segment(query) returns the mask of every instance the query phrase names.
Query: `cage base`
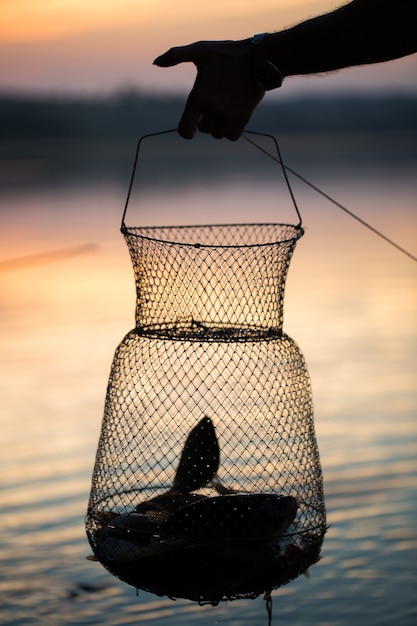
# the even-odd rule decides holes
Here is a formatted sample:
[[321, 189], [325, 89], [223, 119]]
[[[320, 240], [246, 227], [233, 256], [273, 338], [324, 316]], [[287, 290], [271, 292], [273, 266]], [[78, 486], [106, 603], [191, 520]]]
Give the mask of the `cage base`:
[[95, 557], [110, 573], [133, 587], [158, 595], [213, 604], [240, 598], [254, 598], [288, 583], [302, 574], [320, 559], [320, 551], [325, 532], [317, 536], [302, 537], [304, 548], [299, 548], [299, 538], [292, 537], [271, 546], [252, 542], [215, 540], [211, 538], [187, 538], [181, 537], [144, 539], [143, 545], [137, 540], [97, 535], [93, 538]]

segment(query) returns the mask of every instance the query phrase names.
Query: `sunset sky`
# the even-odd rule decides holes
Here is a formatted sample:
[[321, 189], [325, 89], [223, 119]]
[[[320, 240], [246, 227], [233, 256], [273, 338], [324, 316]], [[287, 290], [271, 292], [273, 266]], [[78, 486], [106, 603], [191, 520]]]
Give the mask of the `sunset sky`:
[[[85, 0], [0, 0], [0, 91], [36, 91], [90, 93], [107, 93], [118, 89], [133, 88], [157, 91], [186, 91], [192, 84], [195, 69], [190, 65], [167, 70], [152, 66], [153, 59], [170, 47], [204, 39], [240, 39], [258, 32], [278, 30], [334, 8], [339, 3], [334, 0], [213, 0], [206, 2], [183, 0], [101, 0], [97, 2]], [[417, 89], [417, 56], [369, 68], [351, 69], [335, 75], [310, 79], [296, 78], [287, 80], [286, 92], [290, 93], [295, 90], [354, 89]]]

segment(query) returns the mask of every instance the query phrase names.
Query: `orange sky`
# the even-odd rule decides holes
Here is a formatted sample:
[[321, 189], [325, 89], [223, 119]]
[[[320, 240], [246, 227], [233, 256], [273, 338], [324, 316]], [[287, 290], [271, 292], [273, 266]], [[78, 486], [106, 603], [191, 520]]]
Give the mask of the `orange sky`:
[[149, 27], [153, 29], [156, 36], [160, 27], [164, 30], [168, 25], [180, 34], [193, 23], [198, 31], [206, 23], [219, 34], [227, 22], [227, 31], [232, 30], [235, 25], [247, 25], [248, 33], [252, 32], [251, 24], [258, 18], [261, 22], [263, 14], [270, 18], [277, 16], [277, 26], [283, 15], [287, 15], [287, 20], [293, 21], [307, 15], [325, 11], [335, 5], [327, 0], [263, 0], [255, 3], [251, 0], [211, 0], [207, 3], [184, 0], [120, 0], [116, 2], [108, 0], [93, 3], [82, 0], [2, 0], [1, 7], [0, 38], [2, 42], [22, 42], [43, 40], [89, 32], [104, 31], [135, 26], [139, 29]]
[[[339, 4], [336, 0], [213, 0], [206, 2], [183, 0], [102, 0], [96, 2], [85, 0], [0, 0], [0, 90], [105, 92], [126, 87], [149, 88], [160, 91], [169, 90], [185, 90], [191, 85], [194, 72], [192, 66], [165, 70], [151, 66], [153, 58], [170, 47], [201, 39], [244, 38], [256, 32], [280, 29], [312, 16], [332, 9]], [[408, 59], [396, 62], [395, 71], [391, 72], [395, 83], [412, 83], [412, 73], [416, 74], [416, 62]], [[350, 70], [345, 78], [332, 79], [334, 88], [359, 75], [364, 84], [369, 81], [364, 69], [360, 75]], [[372, 73], [372, 80], [386, 81], [386, 68]], [[290, 79], [297, 84], [305, 83], [305, 79]]]

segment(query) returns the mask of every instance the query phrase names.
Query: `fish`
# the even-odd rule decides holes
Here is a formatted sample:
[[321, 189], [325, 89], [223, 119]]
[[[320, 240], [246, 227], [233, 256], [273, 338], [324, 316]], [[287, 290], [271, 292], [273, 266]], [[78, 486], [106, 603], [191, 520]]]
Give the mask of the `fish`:
[[150, 499], [138, 503], [132, 511], [121, 513], [113, 513], [109, 511], [102, 511], [98, 517], [103, 525], [101, 534], [105, 536], [120, 537], [125, 533], [145, 533], [144, 541], [147, 541], [146, 535], [156, 534], [162, 531], [163, 527], [168, 521], [173, 513], [208, 496], [192, 493], [209, 483], [216, 474], [220, 461], [220, 450], [213, 422], [205, 415], [189, 433], [183, 447], [172, 485], [167, 491]]
[[249, 493], [241, 494], [236, 493], [201, 499], [192, 502], [174, 512], [162, 527], [165, 534], [195, 537], [202, 537], [232, 541], [254, 542], [259, 544], [272, 545], [284, 534], [296, 517], [298, 506], [296, 498], [289, 496], [283, 496], [276, 494]]
[[135, 508], [135, 513], [146, 514], [149, 518], [153, 518], [159, 522], [164, 521], [175, 511], [206, 497], [202, 495], [190, 493], [208, 484], [217, 473], [220, 461], [220, 450], [214, 426], [211, 419], [204, 416], [196, 426], [189, 432], [183, 448], [173, 482], [173, 486], [164, 493], [144, 502], [139, 503]]
[[[181, 453], [172, 486], [165, 492], [148, 500], [138, 503], [132, 511], [116, 515], [107, 521], [108, 535], [121, 538], [127, 534], [130, 541], [136, 541], [143, 545], [149, 544], [153, 536], [177, 538], [221, 540], [249, 542], [266, 545], [271, 545], [284, 534], [296, 517], [298, 506], [297, 499], [289, 495], [241, 492], [223, 485], [217, 475], [220, 463], [220, 450], [213, 422], [205, 415], [188, 434]], [[211, 497], [195, 492], [209, 484], [219, 495]]]

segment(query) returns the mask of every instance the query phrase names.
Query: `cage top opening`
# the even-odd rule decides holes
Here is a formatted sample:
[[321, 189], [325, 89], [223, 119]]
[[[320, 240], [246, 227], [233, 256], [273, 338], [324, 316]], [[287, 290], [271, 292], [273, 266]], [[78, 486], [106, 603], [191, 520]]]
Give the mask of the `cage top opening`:
[[176, 244], [198, 248], [243, 248], [267, 246], [295, 242], [305, 233], [301, 226], [287, 223], [241, 223], [239, 224], [216, 224], [161, 226], [122, 226], [122, 235], [168, 244]]

